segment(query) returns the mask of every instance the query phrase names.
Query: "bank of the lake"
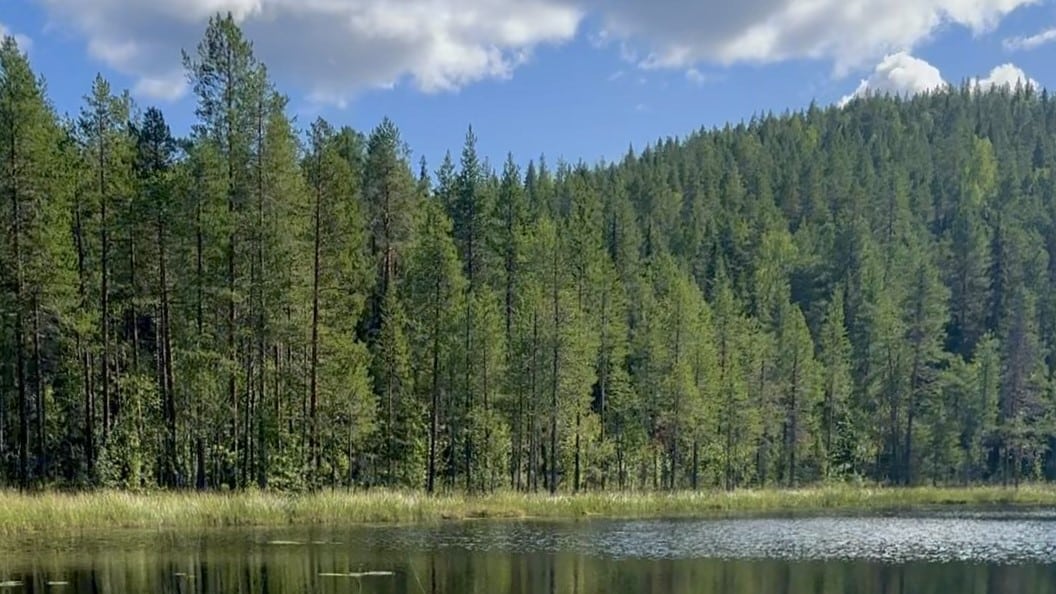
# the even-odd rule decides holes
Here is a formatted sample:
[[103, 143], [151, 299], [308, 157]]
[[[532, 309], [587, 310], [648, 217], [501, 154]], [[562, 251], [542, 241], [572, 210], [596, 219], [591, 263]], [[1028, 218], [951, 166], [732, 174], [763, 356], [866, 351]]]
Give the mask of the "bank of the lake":
[[336, 525], [425, 522], [496, 518], [534, 518], [545, 519], [699, 517], [736, 514], [826, 511], [888, 511], [940, 507], [1056, 507], [1056, 485], [1029, 485], [1016, 488], [990, 487], [950, 488], [873, 488], [841, 486], [788, 490], [753, 490], [664, 493], [591, 493], [555, 496], [502, 493], [478, 496], [452, 495], [429, 496], [424, 494], [377, 491], [351, 493], [340, 491], [297, 495], [265, 492], [212, 493], [176, 492], [133, 493], [110, 491], [71, 494], [54, 492], [27, 494], [0, 491], [0, 536], [22, 536], [38, 533], [119, 528], [183, 529], [244, 526]]

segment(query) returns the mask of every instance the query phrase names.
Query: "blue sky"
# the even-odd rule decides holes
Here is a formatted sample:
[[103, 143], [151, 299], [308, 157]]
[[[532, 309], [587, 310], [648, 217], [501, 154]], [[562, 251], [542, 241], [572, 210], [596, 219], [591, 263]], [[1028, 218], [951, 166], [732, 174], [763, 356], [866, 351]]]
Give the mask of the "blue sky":
[[178, 133], [186, 133], [195, 107], [180, 74], [180, 49], [192, 49], [210, 13], [231, 10], [241, 22], [303, 127], [317, 115], [367, 131], [386, 114], [396, 121], [417, 157], [424, 154], [434, 170], [447, 148], [457, 155], [467, 126], [474, 125], [482, 154], [497, 162], [510, 150], [521, 163], [545, 153], [549, 161], [617, 159], [632, 145], [638, 149], [659, 138], [746, 119], [757, 113], [836, 103], [865, 89], [908, 94], [973, 78], [981, 86], [1024, 79], [1046, 88], [1056, 84], [1056, 2], [1050, 0], [740, 0], [735, 3], [687, 0], [0, 0], [0, 28], [23, 42], [60, 112], [75, 114], [97, 71], [132, 91], [140, 105], [160, 105]]

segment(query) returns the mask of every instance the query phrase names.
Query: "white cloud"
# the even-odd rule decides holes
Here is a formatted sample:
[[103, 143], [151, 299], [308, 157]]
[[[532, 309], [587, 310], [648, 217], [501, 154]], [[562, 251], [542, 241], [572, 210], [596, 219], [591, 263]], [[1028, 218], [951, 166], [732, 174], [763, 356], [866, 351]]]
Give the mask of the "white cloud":
[[639, 63], [646, 67], [686, 68], [699, 63], [773, 62], [790, 59], [811, 58], [832, 61], [838, 74], [866, 64], [891, 51], [912, 48], [945, 25], [958, 25], [976, 33], [988, 32], [1008, 13], [1039, 0], [743, 0], [732, 2], [689, 0], [592, 0], [599, 8], [607, 38], [632, 39], [644, 44], [649, 53]]
[[1002, 42], [1007, 51], [1032, 50], [1052, 42], [1056, 41], [1056, 28], [1051, 28], [1034, 35], [1025, 37], [1017, 37], [1006, 39]]
[[942, 88], [946, 84], [939, 70], [926, 61], [912, 56], [906, 52], [898, 52], [887, 56], [877, 65], [873, 73], [866, 79], [862, 80], [855, 91], [840, 100], [839, 105], [844, 105], [853, 99], [873, 94], [883, 94], [908, 96]]
[[180, 96], [172, 72], [179, 68], [179, 49], [193, 50], [210, 15], [231, 10], [255, 45], [258, 54], [278, 78], [295, 83], [312, 99], [338, 104], [365, 88], [387, 87], [408, 78], [424, 92], [452, 90], [486, 78], [505, 78], [528, 59], [533, 48], [541, 44], [564, 42], [574, 37], [583, 16], [582, 8], [566, 0], [399, 0], [155, 0], [147, 3], [122, 0], [37, 0], [46, 6], [53, 22], [72, 27], [85, 38], [89, 54], [114, 69], [138, 78], [137, 91], [148, 96], [173, 98]]
[[911, 50], [943, 27], [958, 26], [977, 34], [988, 32], [1008, 13], [1041, 0], [675, 0], [336, 0], [35, 0], [47, 7], [53, 24], [68, 27], [84, 37], [88, 53], [110, 67], [139, 79], [140, 93], [163, 97], [179, 96], [171, 73], [179, 68], [178, 50], [194, 48], [211, 13], [232, 11], [276, 77], [315, 101], [342, 104], [362, 89], [387, 87], [407, 81], [426, 92], [453, 90], [481, 80], [508, 77], [541, 45], [573, 40], [585, 19], [598, 25], [584, 35], [596, 47], [615, 47], [622, 59], [644, 68], [672, 68], [686, 73], [690, 80], [707, 65], [726, 65], [743, 62], [762, 63], [796, 59], [817, 59], [831, 62], [838, 76], [867, 65], [896, 50]]
[[[904, 51], [886, 56], [878, 65], [870, 77], [861, 81], [856, 90], [839, 101], [838, 105], [842, 106], [856, 98], [877, 94], [909, 96], [940, 89], [947, 85], [938, 69], [926, 61], [912, 56]], [[986, 78], [971, 78], [968, 84], [972, 89], [985, 91], [1004, 86], [1014, 87], [1021, 82], [1036, 89], [1040, 88], [1039, 83], [1031, 78], [1021, 69], [1009, 63], [994, 67]]]
[[135, 84], [132, 92], [136, 95], [166, 101], [175, 101], [186, 95], [187, 87], [184, 71], [177, 70], [165, 75], [141, 77]]
[[687, 70], [686, 69], [685, 76], [688, 81], [699, 86], [711, 81], [710, 77], [694, 67]]
[[33, 43], [31, 38], [25, 35], [19, 34], [12, 31], [4, 24], [0, 22], [0, 39], [9, 36], [13, 36], [21, 51], [26, 52], [32, 48]]
[[1030, 77], [1021, 69], [1010, 63], [1006, 63], [992, 69], [988, 76], [984, 78], [974, 78], [970, 82], [971, 87], [983, 91], [1004, 87], [1014, 88], [1018, 84], [1022, 84], [1036, 89], [1040, 88], [1039, 83]]

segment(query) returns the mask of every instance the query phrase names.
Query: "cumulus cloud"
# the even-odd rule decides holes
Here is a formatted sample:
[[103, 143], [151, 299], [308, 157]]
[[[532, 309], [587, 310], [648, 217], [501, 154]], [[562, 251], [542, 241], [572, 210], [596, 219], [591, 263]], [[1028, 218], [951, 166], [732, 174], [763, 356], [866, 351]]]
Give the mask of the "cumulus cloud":
[[314, 100], [341, 103], [348, 96], [366, 88], [387, 87], [408, 78], [426, 92], [451, 90], [482, 79], [507, 77], [540, 44], [564, 42], [574, 37], [583, 14], [581, 7], [562, 0], [452, 0], [445, 2], [430, 0], [160, 0], [133, 3], [125, 0], [38, 0], [46, 6], [53, 21], [72, 27], [85, 37], [89, 54], [120, 72], [138, 77], [137, 92], [156, 98], [176, 98], [185, 90], [177, 85], [172, 73], [179, 65], [179, 49], [193, 49], [210, 14], [231, 11], [254, 43], [258, 54], [277, 75], [297, 82]]
[[698, 67], [746, 62], [761, 63], [803, 58], [830, 61], [839, 75], [872, 63], [892, 50], [911, 49], [944, 26], [959, 26], [977, 34], [989, 31], [1009, 12], [1041, 0], [742, 0], [735, 2], [700, 0], [355, 0], [36, 0], [47, 7], [53, 23], [72, 28], [85, 38], [88, 52], [106, 65], [140, 79], [137, 87], [142, 94], [171, 98], [179, 95], [171, 74], [178, 66], [178, 49], [194, 47], [210, 14], [231, 11], [255, 41], [258, 53], [277, 75], [296, 84], [313, 100], [340, 104], [360, 90], [409, 82], [427, 92], [451, 90], [485, 79], [509, 77], [541, 44], [558, 44], [575, 38], [586, 19], [595, 26], [583, 33], [594, 46], [616, 46], [623, 59], [644, 68], [671, 68], [686, 72]]
[[1016, 37], [1005, 39], [1003, 42], [1005, 49], [1011, 51], [1032, 50], [1052, 42], [1056, 41], [1056, 28], [1051, 28], [1036, 34], [1025, 37]]
[[1021, 69], [1010, 63], [1007, 63], [993, 68], [987, 77], [971, 79], [970, 83], [971, 87], [983, 91], [1005, 87], [1013, 88], [1021, 84], [1036, 89], [1040, 88], [1039, 83], [1030, 77]]
[[32, 39], [27, 36], [13, 32], [4, 23], [0, 23], [0, 39], [9, 36], [13, 37], [21, 50], [24, 51], [28, 51], [32, 46]]
[[186, 94], [187, 88], [185, 74], [181, 69], [158, 76], [142, 76], [136, 82], [132, 91], [135, 95], [166, 101], [176, 101]]
[[[856, 90], [839, 101], [837, 105], [844, 106], [853, 99], [875, 94], [909, 96], [940, 89], [947, 85], [938, 69], [926, 61], [915, 57], [905, 52], [899, 52], [885, 57], [876, 67], [873, 73], [866, 79], [862, 80]], [[1018, 83], [1037, 89], [1041, 88], [1039, 83], [1027, 75], [1023, 70], [1011, 63], [1007, 63], [993, 68], [987, 77], [976, 77], [969, 80], [968, 84], [971, 89], [982, 91], [1003, 87], [1015, 87]]]
[[866, 79], [862, 80], [857, 88], [853, 93], [842, 98], [839, 104], [844, 105], [853, 99], [873, 94], [882, 94], [907, 96], [942, 88], [946, 84], [939, 70], [926, 61], [915, 57], [906, 52], [898, 52], [887, 56], [877, 65], [873, 73]]
[[594, 0], [601, 11], [608, 38], [638, 39], [647, 47], [649, 52], [640, 64], [647, 67], [688, 67], [700, 62], [728, 64], [742, 61], [767, 62], [804, 58], [832, 60], [838, 73], [848, 72], [896, 49], [910, 49], [944, 25], [962, 26], [975, 33], [989, 32], [1006, 14], [1038, 0], [742, 0], [735, 2], [707, 2], [692, 0], [654, 0], [648, 3], [637, 0]]
[[685, 76], [688, 81], [699, 86], [703, 85], [711, 80], [710, 76], [702, 72], [699, 69], [695, 68], [690, 68], [685, 72]]

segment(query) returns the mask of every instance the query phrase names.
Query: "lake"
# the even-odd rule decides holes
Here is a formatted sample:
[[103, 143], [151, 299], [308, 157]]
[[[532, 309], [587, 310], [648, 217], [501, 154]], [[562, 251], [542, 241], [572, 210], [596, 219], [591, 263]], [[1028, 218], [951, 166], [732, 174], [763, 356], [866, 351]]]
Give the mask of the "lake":
[[228, 530], [188, 533], [123, 533], [28, 541], [0, 552], [0, 593], [57, 592], [72, 594], [165, 593], [252, 594], [337, 593], [522, 594], [535, 593], [616, 594], [620, 593], [943, 594], [1056, 594], [1056, 512], [992, 512], [920, 513], [906, 515], [649, 521], [513, 522], [482, 521], [421, 526], [382, 526], [334, 529]]

